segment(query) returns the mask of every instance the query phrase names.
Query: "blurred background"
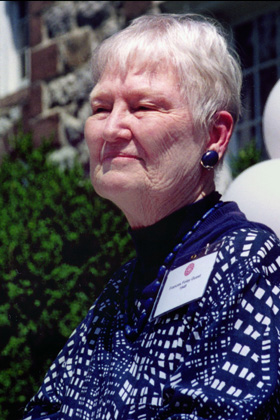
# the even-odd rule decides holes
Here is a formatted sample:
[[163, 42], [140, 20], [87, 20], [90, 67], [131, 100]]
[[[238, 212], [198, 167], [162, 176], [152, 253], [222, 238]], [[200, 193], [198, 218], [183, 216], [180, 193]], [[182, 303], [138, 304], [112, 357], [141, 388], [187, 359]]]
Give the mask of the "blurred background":
[[[230, 42], [240, 55], [244, 76], [243, 97], [243, 114], [234, 132], [223, 168], [218, 179], [218, 189], [231, 200], [228, 188], [235, 183], [238, 193], [248, 184], [239, 181], [242, 175], [257, 187], [255, 194], [261, 195], [258, 179], [264, 176], [258, 169], [262, 163], [277, 163], [269, 181], [279, 199], [269, 209], [279, 214], [280, 140], [279, 81], [280, 77], [280, 1], [17, 1], [0, 1], [0, 282], [0, 419], [5, 420], [21, 419], [23, 409], [42, 381], [45, 371], [72, 331], [83, 318], [110, 275], [120, 264], [134, 255], [124, 218], [114, 206], [95, 195], [88, 179], [88, 155], [83, 133], [84, 122], [90, 114], [88, 96], [91, 89], [91, 51], [104, 39], [123, 28], [134, 18], [143, 14], [178, 13], [198, 13], [217, 19], [230, 34]], [[274, 133], [264, 128], [273, 126], [269, 104], [273, 90], [275, 99], [270, 107], [277, 110]], [[258, 170], [251, 179], [247, 174], [252, 166]]]

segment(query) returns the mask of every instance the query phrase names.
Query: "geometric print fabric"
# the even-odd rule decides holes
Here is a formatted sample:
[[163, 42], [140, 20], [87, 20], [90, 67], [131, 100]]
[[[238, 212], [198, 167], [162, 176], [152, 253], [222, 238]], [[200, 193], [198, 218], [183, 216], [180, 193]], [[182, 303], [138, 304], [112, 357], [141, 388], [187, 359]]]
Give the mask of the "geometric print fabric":
[[202, 298], [152, 321], [148, 321], [140, 335], [131, 341], [124, 335], [124, 318], [123, 291], [126, 284], [131, 263], [128, 263], [115, 274], [85, 319], [73, 334], [51, 367], [40, 390], [30, 403], [24, 419], [65, 420], [73, 419], [92, 420], [161, 420], [244, 419], [279, 420], [280, 412], [280, 242], [274, 235], [259, 229], [239, 229], [223, 238], [224, 243], [219, 251], [205, 294]]

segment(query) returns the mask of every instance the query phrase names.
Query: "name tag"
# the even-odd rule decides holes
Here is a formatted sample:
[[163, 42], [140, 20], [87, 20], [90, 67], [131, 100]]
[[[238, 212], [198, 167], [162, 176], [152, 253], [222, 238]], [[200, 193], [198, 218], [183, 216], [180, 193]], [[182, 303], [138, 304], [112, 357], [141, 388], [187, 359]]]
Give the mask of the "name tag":
[[193, 301], [200, 299], [203, 296], [218, 253], [219, 248], [221, 247], [222, 243], [217, 243], [210, 248], [209, 246], [200, 251], [199, 254], [191, 257], [188, 262], [177, 268], [167, 273], [163, 281], [151, 313], [150, 319], [156, 318], [166, 313], [174, 310]]

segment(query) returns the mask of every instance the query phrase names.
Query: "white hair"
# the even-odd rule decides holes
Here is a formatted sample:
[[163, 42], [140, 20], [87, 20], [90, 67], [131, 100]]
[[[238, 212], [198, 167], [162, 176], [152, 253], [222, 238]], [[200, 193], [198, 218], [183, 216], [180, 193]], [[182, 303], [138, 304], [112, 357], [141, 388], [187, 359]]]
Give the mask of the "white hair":
[[217, 112], [223, 110], [229, 111], [236, 123], [240, 114], [241, 106], [240, 95], [242, 80], [242, 75], [238, 58], [231, 49], [221, 27], [215, 22], [204, 17], [190, 14], [182, 15], [163, 14], [159, 15], [145, 15], [134, 20], [128, 27], [104, 41], [96, 50], [93, 55], [93, 74], [94, 84], [96, 84], [105, 70], [113, 70], [117, 67], [119, 71], [126, 72], [129, 65], [136, 60], [145, 68], [154, 70], [170, 64], [177, 73], [181, 93], [190, 107], [196, 128], [202, 129], [204, 133], [209, 132], [209, 128], [213, 123]]

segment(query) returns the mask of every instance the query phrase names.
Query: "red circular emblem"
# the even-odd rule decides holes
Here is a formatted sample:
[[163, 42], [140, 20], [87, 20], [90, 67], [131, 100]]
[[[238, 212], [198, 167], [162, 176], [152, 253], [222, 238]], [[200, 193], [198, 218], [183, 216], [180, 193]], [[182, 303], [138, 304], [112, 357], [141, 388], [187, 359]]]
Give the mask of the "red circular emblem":
[[190, 263], [186, 268], [184, 274], [186, 276], [188, 276], [193, 270], [195, 265], [194, 263]]

